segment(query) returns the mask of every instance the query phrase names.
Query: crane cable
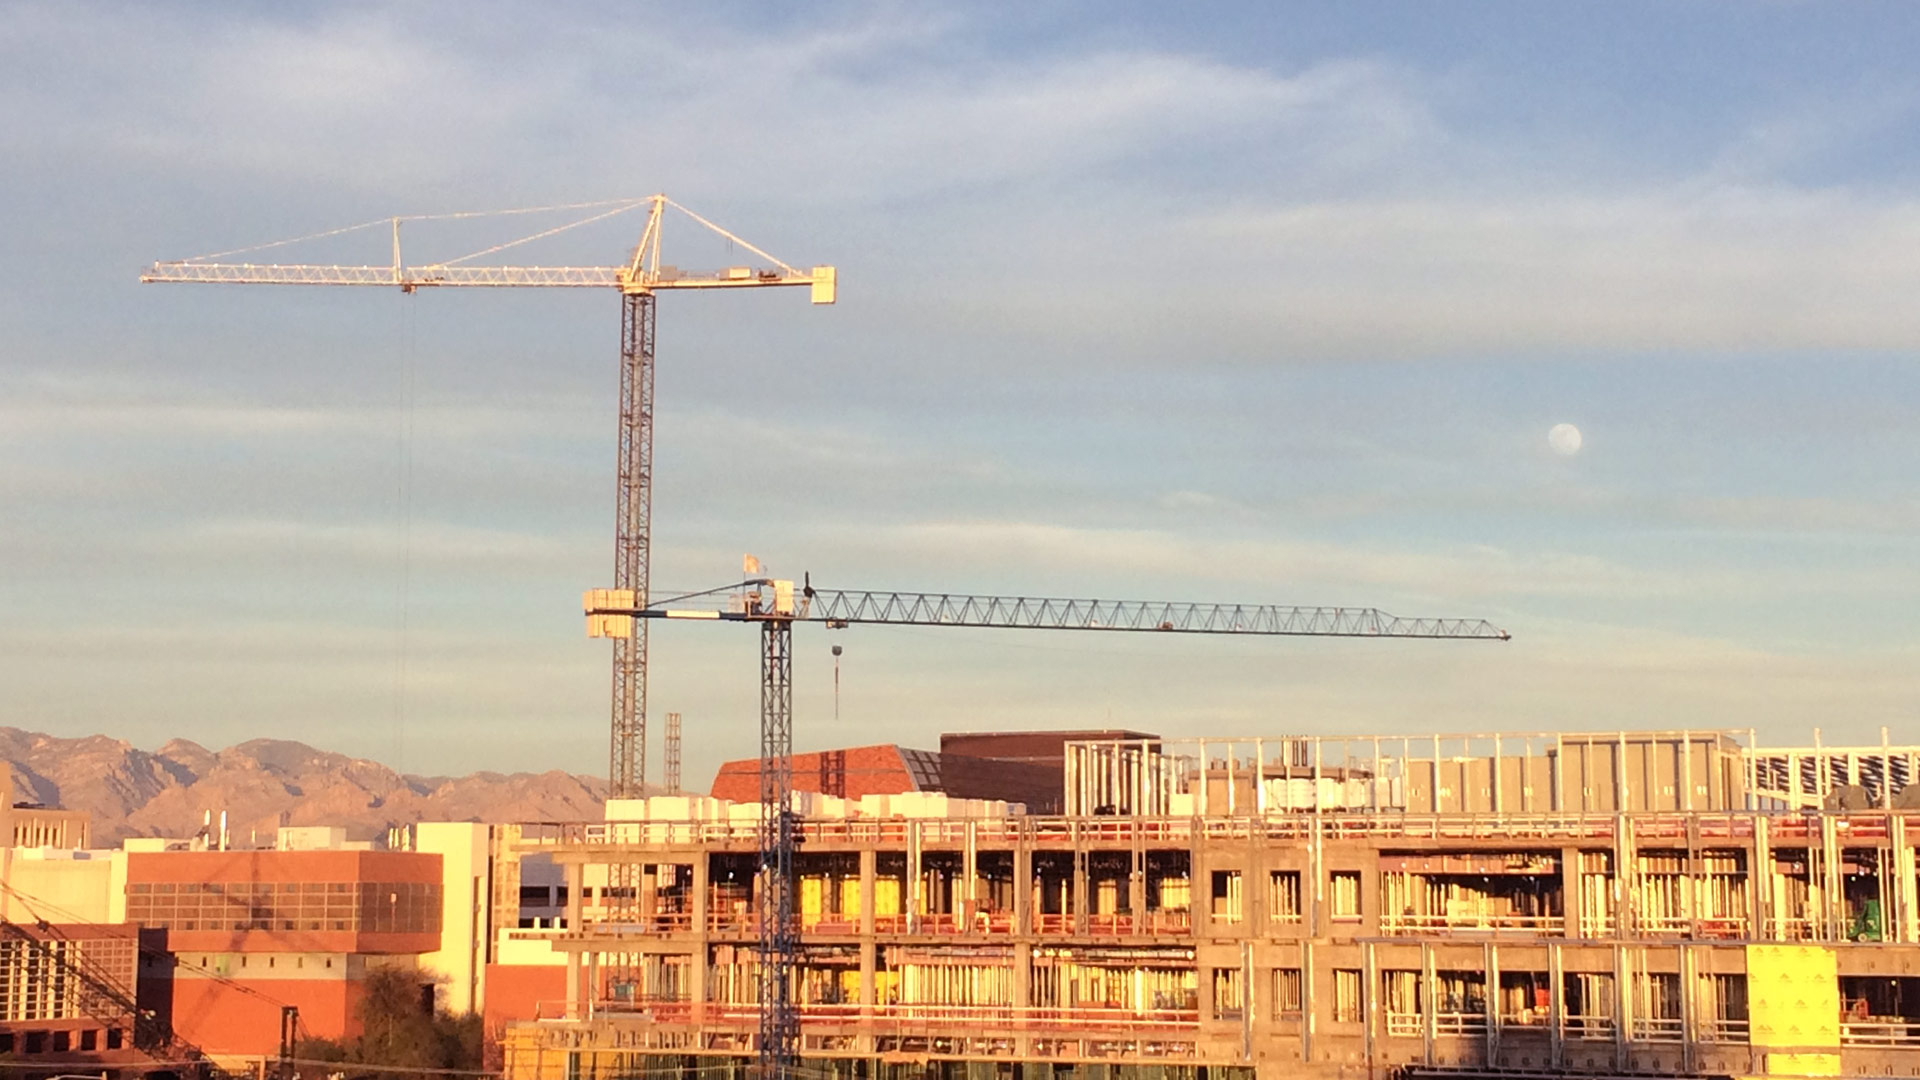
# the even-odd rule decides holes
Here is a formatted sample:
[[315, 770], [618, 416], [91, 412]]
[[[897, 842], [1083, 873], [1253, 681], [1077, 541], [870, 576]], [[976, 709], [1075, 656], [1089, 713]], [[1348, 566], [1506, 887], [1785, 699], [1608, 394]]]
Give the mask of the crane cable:
[[397, 222], [468, 219], [497, 216], [509, 216], [577, 209], [596, 209], [609, 206], [622, 206], [628, 209], [647, 203], [649, 198], [627, 198], [486, 211], [471, 211], [391, 216], [293, 238], [193, 256], [179, 261], [184, 262], [198, 262], [286, 246], [312, 240], [328, 238], [380, 226], [390, 226]]

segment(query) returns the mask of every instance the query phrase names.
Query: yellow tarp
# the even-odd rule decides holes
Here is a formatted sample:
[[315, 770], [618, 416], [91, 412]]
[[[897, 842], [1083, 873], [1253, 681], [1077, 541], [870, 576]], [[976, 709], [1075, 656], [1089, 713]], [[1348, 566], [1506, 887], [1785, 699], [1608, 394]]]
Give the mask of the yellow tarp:
[[[1840, 1001], [1836, 957], [1832, 949], [1819, 946], [1753, 945], [1746, 948], [1750, 1040], [1753, 1047], [1782, 1049], [1766, 1055], [1769, 1075], [1836, 1076], [1840, 1071]], [[1816, 1052], [1830, 1047], [1835, 1053]]]

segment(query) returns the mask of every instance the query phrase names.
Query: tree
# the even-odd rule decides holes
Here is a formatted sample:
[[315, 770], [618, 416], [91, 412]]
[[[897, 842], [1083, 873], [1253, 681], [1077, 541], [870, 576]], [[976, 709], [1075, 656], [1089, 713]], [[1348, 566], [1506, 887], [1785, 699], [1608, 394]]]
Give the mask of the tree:
[[[304, 1040], [298, 1050], [300, 1057], [312, 1060], [337, 1060], [350, 1067], [342, 1070], [352, 1076], [351, 1063], [418, 1069], [423, 1076], [435, 1070], [478, 1070], [481, 1066], [482, 1021], [471, 1013], [458, 1015], [432, 1009], [430, 988], [419, 983], [417, 973], [398, 968], [378, 968], [368, 971], [357, 1011], [362, 1033], [352, 1041]], [[394, 1074], [385, 1074], [381, 1080], [394, 1080]]]

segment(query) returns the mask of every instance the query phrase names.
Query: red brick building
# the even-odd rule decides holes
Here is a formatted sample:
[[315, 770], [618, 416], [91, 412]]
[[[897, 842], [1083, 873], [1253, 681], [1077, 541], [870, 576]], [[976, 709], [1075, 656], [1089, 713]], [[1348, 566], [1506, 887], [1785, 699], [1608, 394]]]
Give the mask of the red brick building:
[[[1094, 730], [1040, 731], [942, 734], [940, 752], [910, 749], [890, 744], [797, 754], [793, 755], [793, 789], [857, 799], [865, 795], [939, 791], [956, 798], [994, 800], [1022, 803], [1033, 813], [1058, 813], [1063, 789], [1065, 744], [1070, 741], [1153, 741], [1159, 736], [1133, 731], [1100, 729]], [[759, 759], [727, 761], [719, 770], [710, 793], [739, 803], [759, 800]]]
[[179, 1037], [215, 1055], [257, 1055], [277, 1052], [283, 1006], [297, 1007], [302, 1035], [336, 1039], [357, 1034], [356, 1010], [367, 970], [382, 966], [416, 967], [418, 956], [440, 948], [442, 913], [441, 855], [412, 852], [327, 850], [131, 853], [127, 861], [127, 922], [158, 932], [164, 953], [143, 953], [139, 980], [140, 1004], [170, 1024]]
[[[854, 799], [871, 794], [900, 794], [912, 792], [941, 792], [956, 798], [1002, 800], [1045, 809], [1059, 802], [1062, 776], [1057, 766], [938, 753], [886, 744], [792, 755], [793, 789]], [[744, 759], [723, 763], [711, 789], [711, 795], [740, 803], [760, 800], [759, 759]]]

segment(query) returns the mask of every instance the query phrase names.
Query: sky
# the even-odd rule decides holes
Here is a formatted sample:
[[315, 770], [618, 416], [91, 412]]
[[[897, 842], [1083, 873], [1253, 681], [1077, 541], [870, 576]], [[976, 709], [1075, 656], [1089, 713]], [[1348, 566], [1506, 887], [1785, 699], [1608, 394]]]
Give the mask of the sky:
[[[795, 747], [936, 743], [940, 731], [1113, 725], [1177, 735], [1737, 728], [1769, 744], [1920, 742], [1920, 303], [1920, 11], [1908, 4], [707, 4], [131, 5], [7, 2], [0, 8], [0, 725], [158, 744], [288, 737], [423, 773], [606, 768], [608, 647], [584, 637], [578, 595], [611, 578], [619, 298], [611, 292], [141, 286], [141, 267], [401, 215], [551, 206], [664, 192], [791, 264], [839, 267], [840, 303], [814, 309], [799, 289], [660, 298], [654, 571], [657, 592], [732, 582], [750, 551], [774, 573], [844, 588], [1358, 606], [1495, 621], [1510, 643], [1182, 638], [881, 627], [796, 630]], [[659, 779], [661, 714], [684, 714], [688, 783], [757, 748], [757, 643], [745, 627], [669, 625], [652, 636], [650, 779]], [[408, 261], [444, 260], [574, 220], [563, 212], [408, 224]], [[603, 265], [624, 260], [641, 224], [629, 214], [502, 253], [522, 263]], [[382, 228], [270, 250], [281, 261], [386, 263], [391, 236]], [[688, 268], [734, 265], [743, 252], [674, 220], [662, 259]], [[1584, 434], [1577, 455], [1554, 453], [1547, 432], [1567, 422]]]

